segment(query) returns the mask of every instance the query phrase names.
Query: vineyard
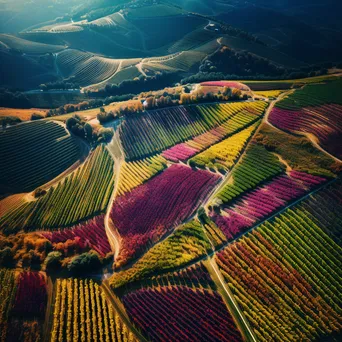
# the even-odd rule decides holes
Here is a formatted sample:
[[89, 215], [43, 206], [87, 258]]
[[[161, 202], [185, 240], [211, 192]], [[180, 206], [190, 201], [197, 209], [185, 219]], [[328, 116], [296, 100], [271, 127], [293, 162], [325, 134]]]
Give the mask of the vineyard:
[[121, 287], [129, 282], [139, 280], [143, 278], [151, 276], [155, 274], [159, 274], [182, 267], [204, 255], [210, 250], [210, 244], [199, 222], [194, 220], [179, 227], [174, 231], [174, 233], [165, 240], [154, 246], [128, 270], [117, 273], [111, 279], [111, 287], [116, 288]]
[[[341, 248], [332, 241], [321, 229], [321, 224], [317, 224], [301, 210], [295, 209], [289, 209], [271, 221], [262, 225], [252, 233], [232, 245], [217, 255], [216, 259], [229, 286], [239, 304], [245, 313], [260, 341], [297, 341], [298, 338], [312, 340], [327, 333], [341, 330], [341, 297], [337, 295], [341, 290]], [[257, 319], [256, 312], [264, 312], [263, 316]]]
[[0, 225], [8, 232], [21, 229], [30, 230], [35, 230], [41, 228], [57, 229], [73, 225], [90, 218], [105, 211], [114, 186], [113, 173], [114, 163], [106, 149], [100, 145], [91, 155], [87, 161], [79, 168], [56, 185], [50, 188], [44, 196], [34, 201], [27, 202], [15, 210], [7, 213], [0, 219]]
[[0, 295], [1, 293], [0, 300], [0, 341], [6, 341], [6, 337], [8, 329], [8, 319], [12, 304], [15, 298], [16, 289], [14, 272], [4, 269], [0, 269]]
[[80, 245], [81, 249], [87, 248], [92, 249], [99, 253], [102, 257], [103, 256], [112, 251], [110, 247], [105, 230], [104, 223], [104, 216], [102, 215], [90, 220], [85, 223], [79, 224], [73, 227], [60, 230], [61, 231], [46, 232], [42, 233], [42, 236], [48, 239], [51, 243], [55, 244], [73, 241], [77, 242]]
[[73, 77], [78, 84], [85, 86], [97, 83], [109, 78], [115, 74], [120, 64], [120, 60], [115, 60], [94, 55], [76, 50], [65, 50], [57, 54], [56, 62], [58, 68], [62, 73], [64, 78], [68, 78]]
[[305, 195], [308, 191], [312, 190], [317, 186], [323, 183], [325, 179], [321, 177], [314, 176], [299, 172], [293, 171], [288, 175], [280, 175], [265, 184], [254, 189], [250, 192], [243, 195], [232, 205], [223, 210], [224, 215], [217, 216], [216, 214], [213, 214], [214, 221], [222, 230], [228, 239], [232, 240], [242, 232], [269, 216], [278, 209], [284, 207], [289, 203]]
[[158, 174], [166, 168], [166, 160], [161, 156], [153, 156], [155, 157], [146, 158], [142, 160], [129, 162], [123, 164], [121, 171], [119, 187], [118, 192], [119, 195], [123, 195], [125, 193], [130, 191], [136, 187], [142, 184], [154, 176]]
[[[0, 132], [0, 157], [2, 161], [6, 159], [6, 163], [1, 163], [0, 168], [1, 177], [0, 190], [0, 194], [13, 193], [28, 192], [56, 177], [77, 161], [80, 157], [80, 149], [78, 141], [67, 133], [66, 129], [52, 121], [38, 121], [15, 126]], [[17, 150], [13, 155], [13, 148]]]
[[[120, 135], [127, 160], [135, 160], [161, 152], [170, 147], [206, 133], [211, 133], [217, 135], [217, 141], [255, 121], [261, 116], [267, 105], [263, 102], [254, 102], [252, 103], [240, 103], [190, 106], [186, 107], [177, 107], [166, 109], [151, 111], [141, 117], [128, 118], [120, 128]], [[149, 126], [155, 128], [149, 131], [148, 136], [145, 133]], [[171, 150], [171, 158], [177, 158], [177, 153], [174, 157]], [[205, 140], [211, 137], [201, 136]], [[214, 131], [207, 132], [209, 129]], [[190, 141], [187, 145], [191, 145]]]
[[283, 130], [295, 133], [301, 133], [307, 135], [313, 135], [319, 144], [327, 151], [341, 160], [342, 155], [340, 149], [340, 142], [342, 135], [341, 116], [342, 118], [342, 103], [340, 97], [340, 91], [342, 87], [341, 81], [337, 81], [322, 85], [309, 85], [297, 91], [278, 103], [276, 108], [272, 110], [269, 120], [271, 124]]
[[91, 280], [71, 279], [58, 279], [56, 283], [56, 296], [54, 305], [53, 322], [53, 326], [51, 334], [51, 342], [58, 341], [75, 341], [79, 340], [84, 341], [88, 340], [99, 341], [138, 341], [131, 331], [129, 331], [127, 327], [110, 303], [108, 303], [104, 293], [97, 283]]
[[[226, 308], [221, 297], [215, 292], [210, 292], [206, 290], [195, 290], [185, 287], [162, 287], [158, 289], [143, 289], [125, 296], [123, 300], [128, 312], [132, 319], [145, 333], [151, 341], [184, 341], [188, 340], [195, 341], [242, 341], [241, 334], [237, 329], [232, 318]], [[169, 329], [165, 329], [166, 326], [173, 328]]]
[[258, 125], [253, 125], [248, 128], [236, 134], [231, 137], [226, 139], [219, 143], [210, 147], [190, 160], [193, 165], [200, 167], [207, 167], [207, 168], [225, 172], [230, 169], [231, 169], [237, 159], [246, 145], [249, 139], [254, 132]]
[[[122, 245], [119, 256], [116, 260], [117, 266], [120, 266], [138, 255], [151, 244], [156, 242], [164, 235], [170, 232], [173, 228], [177, 226], [184, 220], [192, 215], [196, 209], [218, 182], [219, 177], [202, 170], [195, 171], [188, 167], [179, 165], [173, 165], [166, 170], [146, 183], [134, 189], [129, 193], [119, 197], [116, 201], [111, 213], [111, 218], [122, 239]], [[130, 215], [134, 211], [134, 216]]]
[[20, 341], [18, 340], [36, 341], [41, 339], [42, 327], [42, 320], [44, 317], [47, 301], [47, 293], [45, 277], [41, 273], [23, 272], [18, 275], [13, 271], [4, 269], [0, 269], [0, 341]]
[[[342, 104], [339, 95], [341, 81], [315, 78], [315, 82], [298, 81], [293, 89], [282, 92], [281, 82], [291, 88], [295, 81], [249, 81], [272, 89], [255, 92], [243, 83], [231, 80], [179, 85], [136, 95], [133, 100], [116, 102], [76, 113], [82, 119], [70, 133], [66, 128], [75, 116], [72, 112], [56, 117], [4, 127], [0, 132], [1, 174], [0, 207], [0, 342], [28, 341], [175, 342], [205, 341], [254, 342], [339, 341], [342, 333], [342, 164], [339, 160]], [[162, 56], [164, 50], [159, 50], [158, 57], [118, 60], [111, 64], [104, 57], [74, 49], [67, 49], [54, 55], [60, 72], [67, 78], [96, 82], [105, 77], [108, 83], [124, 74], [147, 72], [148, 66], [171, 68], [189, 67], [186, 53], [176, 51], [170, 56]], [[115, 14], [94, 12], [82, 25], [83, 31], [108, 30], [118, 34], [125, 32], [128, 38], [136, 29], [134, 22], [145, 32], [151, 29], [142, 22], [152, 17], [156, 11], [138, 13], [140, 7], [125, 7]], [[236, 101], [226, 96], [210, 102], [210, 96], [202, 98], [197, 92], [205, 94], [225, 87], [239, 89], [247, 93]], [[205, 42], [216, 32], [198, 27], [195, 35], [185, 35], [183, 42], [165, 45], [165, 50], [184, 45], [195, 46], [196, 35], [205, 32], [199, 41]], [[114, 112], [115, 119], [105, 124], [96, 119], [96, 114]], [[94, 140], [74, 136], [76, 130], [86, 131], [90, 124]], [[154, 106], [162, 96], [175, 102], [168, 107]], [[78, 26], [61, 22], [44, 28]], [[140, 2], [135, 2], [126, 6], [140, 6]], [[180, 21], [188, 19], [176, 13]], [[149, 97], [154, 100], [150, 110]]]
[[284, 166], [275, 155], [269, 152], [263, 147], [256, 145], [252, 143], [248, 148], [245, 155], [243, 157], [241, 163], [237, 165], [238, 166], [232, 170], [231, 177], [232, 181], [225, 185], [217, 195], [217, 199], [221, 201], [224, 205], [233, 199], [240, 195], [244, 192], [252, 189], [261, 183], [279, 174], [284, 171]]
[[11, 49], [25, 53], [32, 54], [39, 54], [54, 53], [63, 50], [65, 46], [58, 45], [44, 44], [27, 40], [17, 37], [10, 35], [4, 34], [0, 34], [0, 42], [4, 44], [7, 48]]

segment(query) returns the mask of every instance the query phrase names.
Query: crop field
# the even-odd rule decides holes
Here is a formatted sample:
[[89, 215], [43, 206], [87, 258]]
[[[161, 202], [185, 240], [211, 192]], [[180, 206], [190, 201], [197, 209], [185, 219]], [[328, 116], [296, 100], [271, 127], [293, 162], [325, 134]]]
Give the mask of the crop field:
[[[330, 331], [339, 331], [341, 327], [341, 298], [335, 294], [341, 293], [341, 248], [332, 241], [323, 231], [320, 224], [316, 224], [301, 210], [289, 209], [272, 221], [262, 225], [252, 233], [227, 248], [216, 256], [217, 262], [224, 276], [238, 303], [242, 307], [256, 334], [261, 341], [274, 340], [290, 341], [300, 339], [313, 339], [317, 336], [321, 336]], [[265, 313], [261, 319], [256, 320], [254, 314], [260, 310]]]
[[290, 202], [305, 195], [306, 192], [313, 189], [325, 181], [323, 177], [314, 176], [304, 173], [293, 171], [288, 175], [280, 175], [263, 185], [242, 196], [232, 205], [223, 210], [224, 215], [218, 216], [214, 215], [214, 221], [222, 230], [225, 234], [227, 238], [231, 240], [242, 232], [253, 226], [257, 222], [262, 220], [269, 216], [279, 208], [286, 206]]
[[[241, 333], [237, 330], [232, 318], [226, 309], [222, 299], [217, 293], [204, 290], [195, 290], [185, 287], [162, 287], [159, 289], [142, 289], [126, 296], [122, 299], [133, 322], [134, 322], [144, 331], [151, 341], [173, 341], [188, 340], [190, 336], [192, 341], [212, 340], [227, 341], [242, 341]], [[172, 326], [172, 329], [164, 329], [165, 326]], [[153, 321], [154, 329], [149, 327]], [[210, 317], [206, 314], [210, 311]]]
[[124, 16], [117, 12], [112, 14], [89, 22], [89, 25], [94, 25], [103, 28], [108, 28], [119, 27], [122, 29], [130, 29], [132, 28], [132, 24], [127, 20], [126, 20]]
[[[134, 100], [117, 102], [104, 106], [104, 113], [114, 112], [114, 119], [103, 124], [96, 118], [102, 109], [96, 108], [6, 127], [0, 130], [1, 173], [0, 214], [0, 341], [115, 341], [119, 342], [152, 341], [217, 341], [256, 342], [339, 341], [342, 330], [342, 193], [340, 137], [342, 130], [340, 119], [342, 105], [339, 94], [341, 81], [324, 79], [318, 84], [305, 80], [291, 89], [282, 91], [279, 82], [292, 87], [293, 80], [275, 81], [270, 91], [257, 92], [238, 81], [223, 80], [210, 83], [179, 85], [137, 95]], [[110, 79], [135, 68], [139, 74], [148, 65], [165, 65], [185, 55], [176, 52], [172, 55], [120, 61]], [[97, 56], [93, 54], [74, 50], [67, 50], [58, 54], [67, 61], [59, 71], [71, 78], [78, 66]], [[142, 11], [140, 19], [127, 9], [106, 22], [114, 29], [119, 18], [134, 22], [150, 17]], [[224, 88], [246, 89], [248, 98], [238, 92], [231, 97], [215, 92]], [[84, 76], [101, 79], [100, 72], [92, 77], [84, 68]], [[72, 130], [67, 128], [76, 118], [79, 122]], [[106, 27], [104, 16], [96, 24]], [[158, 99], [170, 99], [168, 106]], [[204, 95], [211, 88], [212, 97]]]
[[199, 28], [201, 29], [195, 30], [184, 36], [184, 38], [180, 40], [175, 43], [168, 49], [170, 53], [173, 53], [179, 51], [186, 51], [191, 49], [196, 48], [210, 41], [212, 41], [218, 36], [214, 32], [206, 30], [205, 31], [203, 28]]
[[91, 280], [85, 279], [58, 279], [56, 285], [56, 294], [54, 306], [53, 321], [53, 327], [51, 333], [51, 341], [76, 340], [115, 341], [138, 341], [131, 331], [128, 330], [127, 327], [110, 303], [108, 303], [105, 294], [98, 284]]
[[[70, 136], [64, 127], [52, 121], [37, 121], [10, 127], [0, 131], [0, 155], [2, 160], [6, 159], [6, 163], [1, 163], [0, 167], [1, 179], [0, 194], [28, 192], [56, 177], [77, 161], [80, 157], [81, 153], [79, 143], [76, 138]], [[17, 149], [15, 155], [13, 155], [13, 148]]]
[[[233, 134], [247, 127], [260, 119], [264, 111], [266, 104], [262, 102], [254, 102], [247, 106], [239, 106], [236, 104], [232, 105], [208, 106], [196, 106], [194, 111], [207, 118], [215, 113], [229, 112], [227, 121], [210, 130], [183, 143], [178, 144], [171, 148], [163, 152], [163, 156], [168, 159], [175, 162], [180, 161], [184, 161], [198, 153], [208, 148], [212, 145]], [[189, 110], [194, 110], [194, 107], [190, 107]]]
[[246, 145], [248, 140], [254, 132], [258, 125], [259, 124], [254, 124], [240, 132], [226, 139], [221, 142], [210, 147], [208, 149], [189, 160], [194, 165], [200, 167], [204, 167], [224, 172], [228, 171], [232, 167]]
[[0, 42], [6, 46], [7, 48], [29, 54], [38, 54], [55, 53], [65, 49], [65, 46], [39, 43], [31, 41], [17, 37], [5, 34], [0, 34]]
[[73, 227], [60, 230], [61, 231], [46, 232], [42, 233], [42, 236], [48, 239], [52, 244], [60, 243], [64, 243], [68, 241], [76, 241], [80, 244], [82, 249], [87, 247], [94, 250], [102, 256], [104, 256], [111, 251], [108, 239], [105, 231], [104, 220], [104, 215], [102, 215], [90, 220], [85, 223], [79, 224]]
[[58, 68], [65, 78], [74, 77], [76, 82], [82, 85], [86, 85], [98, 83], [114, 75], [120, 64], [120, 60], [111, 59], [93, 55], [89, 53], [86, 53], [75, 50], [65, 50], [57, 55], [56, 62]]
[[119, 186], [118, 193], [119, 195], [123, 195], [125, 192], [129, 192], [136, 187], [142, 184], [154, 176], [158, 174], [166, 168], [166, 159], [161, 156], [156, 156], [148, 158], [142, 160], [129, 162], [125, 162], [122, 167]]
[[36, 200], [27, 202], [15, 210], [8, 213], [1, 218], [0, 226], [9, 231], [16, 230], [20, 228], [27, 230], [34, 230], [44, 228], [58, 229], [73, 225], [90, 218], [105, 211], [114, 185], [113, 172], [114, 163], [107, 151], [104, 147], [99, 146], [85, 163], [70, 175], [65, 178], [56, 185], [50, 188], [44, 196]]
[[[232, 126], [228, 120], [241, 112], [241, 123], [238, 118], [236, 128], [243, 125], [243, 121], [250, 115], [255, 121], [262, 114], [265, 108], [265, 103], [252, 102], [254, 103], [240, 103], [188, 106], [157, 110], [148, 113], [144, 115], [144, 120], [137, 118], [128, 119], [120, 128], [120, 133], [127, 160], [133, 160], [152, 155], [162, 151], [178, 143], [182, 143], [189, 139], [202, 134], [211, 129], [217, 128], [222, 138], [233, 131]], [[150, 126], [155, 128], [148, 135], [144, 134], [145, 130]], [[227, 121], [227, 127], [220, 127]]]
[[[111, 217], [123, 241], [123, 246], [117, 261], [118, 265], [125, 263], [130, 259], [141, 253], [142, 249], [153, 242], [157, 241], [165, 234], [181, 223], [185, 219], [191, 216], [200, 204], [206, 197], [218, 181], [219, 177], [213, 174], [200, 170], [195, 171], [188, 167], [179, 165], [173, 165], [148, 182], [136, 188], [129, 193], [118, 198], [115, 205], [112, 210]], [[131, 211], [135, 213], [133, 217], [130, 215]]]
[[27, 340], [40, 340], [42, 336], [42, 320], [44, 318], [47, 302], [47, 293], [46, 278], [42, 273], [24, 272], [17, 274], [12, 270], [0, 269], [0, 310], [1, 314], [0, 319], [0, 335], [1, 341], [13, 341], [24, 340], [24, 335]]
[[342, 136], [342, 128], [341, 124], [342, 112], [342, 103], [339, 92], [342, 88], [342, 81], [336, 81], [328, 84], [320, 85], [309, 85], [297, 91], [278, 103], [275, 109], [271, 112], [269, 120], [271, 124], [283, 130], [291, 132], [314, 136], [320, 146], [333, 155], [341, 159], [342, 156], [340, 147], [340, 143]]
[[227, 184], [217, 195], [218, 199], [222, 201], [222, 203], [227, 203], [248, 190], [252, 189], [261, 183], [283, 172], [285, 168], [284, 166], [275, 155], [269, 152], [265, 148], [251, 144], [248, 148], [245, 155], [243, 157], [242, 162], [233, 169], [231, 176], [232, 182]]
[[[177, 228], [172, 235], [158, 245], [154, 246], [132, 267], [126, 271], [119, 272], [112, 277], [111, 282], [111, 287], [118, 288], [130, 282], [138, 280], [142, 278], [165, 272], [184, 266], [190, 262], [194, 261], [208, 252], [210, 248], [210, 243], [199, 222], [194, 220]], [[225, 237], [221, 235], [222, 240], [224, 241]]]

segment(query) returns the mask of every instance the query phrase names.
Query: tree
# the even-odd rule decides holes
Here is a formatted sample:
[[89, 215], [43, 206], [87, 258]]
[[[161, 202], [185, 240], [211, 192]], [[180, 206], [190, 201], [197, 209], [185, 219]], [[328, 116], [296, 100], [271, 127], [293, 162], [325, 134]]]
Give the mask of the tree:
[[41, 188], [37, 188], [34, 192], [34, 197], [37, 198], [44, 196], [47, 192], [46, 190]]
[[5, 247], [4, 249], [0, 250], [0, 265], [7, 267], [12, 267], [14, 263], [14, 256], [12, 251], [10, 247]]
[[50, 252], [47, 256], [44, 263], [46, 270], [46, 272], [54, 272], [59, 271], [61, 267], [62, 255], [60, 252]]
[[42, 114], [37, 113], [33, 113], [31, 116], [31, 120], [33, 121], [34, 120], [39, 120], [44, 118], [44, 115]]
[[112, 139], [114, 135], [114, 130], [111, 128], [101, 128], [98, 133], [98, 142], [104, 142], [109, 143]]
[[90, 251], [92, 252], [82, 254], [73, 258], [68, 265], [68, 269], [72, 276], [73, 275], [78, 276], [83, 275], [87, 275], [99, 271], [102, 266], [102, 263], [97, 253], [93, 251]]
[[93, 130], [92, 126], [88, 123], [87, 122], [84, 126], [85, 137], [88, 141], [92, 141], [93, 134]]
[[66, 125], [69, 131], [70, 130], [78, 123], [78, 120], [74, 117], [70, 117], [72, 118], [68, 118], [66, 121]]

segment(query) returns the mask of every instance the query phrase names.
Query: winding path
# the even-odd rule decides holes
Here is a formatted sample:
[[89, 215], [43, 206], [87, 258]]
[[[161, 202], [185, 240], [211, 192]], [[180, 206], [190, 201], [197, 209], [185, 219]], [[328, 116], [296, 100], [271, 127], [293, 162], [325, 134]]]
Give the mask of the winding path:
[[116, 197], [118, 193], [119, 186], [120, 176], [122, 165], [125, 159], [123, 150], [121, 144], [119, 132], [119, 126], [115, 133], [111, 143], [106, 147], [112, 157], [114, 161], [114, 189], [105, 215], [104, 222], [106, 232], [111, 246], [114, 252], [114, 260], [116, 259], [119, 253], [121, 246], [120, 237], [110, 217], [111, 210]]

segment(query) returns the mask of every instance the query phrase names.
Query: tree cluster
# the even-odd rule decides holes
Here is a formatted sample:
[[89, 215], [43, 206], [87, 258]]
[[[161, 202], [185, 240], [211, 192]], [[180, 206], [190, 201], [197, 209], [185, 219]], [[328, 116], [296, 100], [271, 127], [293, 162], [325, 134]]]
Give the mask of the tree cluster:
[[75, 82], [73, 78], [70, 78], [70, 79], [66, 81], [66, 80], [59, 81], [46, 83], [39, 86], [40, 89], [44, 91], [53, 90], [62, 90], [75, 89], [79, 89], [80, 87], [80, 85]]
[[146, 76], [141, 75], [137, 77], [132, 80], [125, 80], [118, 84], [108, 84], [102, 89], [97, 92], [88, 92], [88, 96], [99, 96], [104, 97], [113, 96], [117, 96], [129, 94], [137, 94], [145, 91], [156, 90], [163, 88], [167, 86], [171, 83], [176, 80], [176, 76], [174, 74], [163, 72], [165, 73], [158, 73], [153, 76]]

